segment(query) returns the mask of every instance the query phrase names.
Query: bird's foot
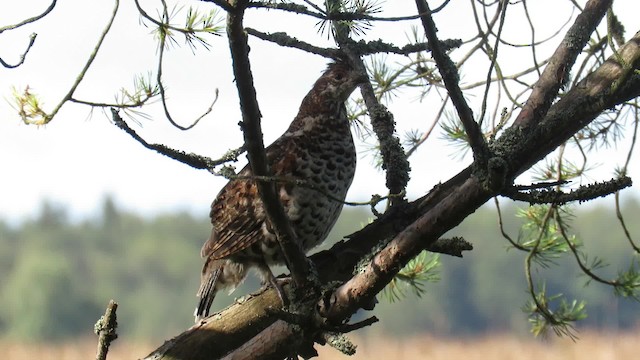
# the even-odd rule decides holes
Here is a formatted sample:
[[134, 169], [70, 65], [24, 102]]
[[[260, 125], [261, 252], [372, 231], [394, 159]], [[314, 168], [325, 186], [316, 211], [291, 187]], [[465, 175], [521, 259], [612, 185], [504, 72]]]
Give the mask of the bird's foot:
[[292, 278], [288, 277], [284, 278], [279, 278], [279, 279], [272, 276], [269, 280], [269, 284], [273, 286], [277, 293], [280, 300], [281, 300], [283, 307], [287, 307], [289, 304], [289, 300], [286, 293], [284, 289], [284, 286], [290, 282]]

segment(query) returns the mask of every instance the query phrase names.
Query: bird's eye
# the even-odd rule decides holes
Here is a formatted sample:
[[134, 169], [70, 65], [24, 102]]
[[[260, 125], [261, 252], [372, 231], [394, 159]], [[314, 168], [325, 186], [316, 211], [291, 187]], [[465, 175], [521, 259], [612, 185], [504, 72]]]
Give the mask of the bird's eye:
[[344, 79], [344, 74], [340, 73], [339, 73], [335, 75], [335, 80], [340, 81]]

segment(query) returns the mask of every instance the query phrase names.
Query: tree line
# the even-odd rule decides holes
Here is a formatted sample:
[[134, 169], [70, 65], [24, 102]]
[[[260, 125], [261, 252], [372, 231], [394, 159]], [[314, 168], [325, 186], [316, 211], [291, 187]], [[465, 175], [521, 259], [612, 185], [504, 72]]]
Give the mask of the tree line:
[[[0, 220], [0, 329], [4, 337], [20, 340], [64, 340], [90, 334], [110, 298], [119, 302], [119, 336], [133, 340], [160, 340], [191, 326], [201, 265], [199, 250], [211, 227], [206, 216], [196, 217], [187, 213], [170, 213], [149, 217], [121, 209], [107, 196], [98, 215], [81, 221], [72, 221], [63, 206], [44, 201], [34, 217], [13, 225]], [[425, 291], [418, 297], [411, 289], [394, 301], [402, 303], [400, 307], [384, 293], [378, 296], [379, 303], [373, 312], [385, 325], [366, 330], [397, 336], [422, 332], [443, 335], [478, 334], [489, 331], [512, 331], [524, 333], [528, 330], [527, 317], [516, 304], [525, 304], [527, 297], [524, 280], [513, 274], [522, 274], [523, 255], [511, 250], [499, 231], [494, 209], [483, 207], [449, 234], [463, 237], [474, 245], [474, 251], [466, 252], [464, 259], [442, 256], [435, 272], [440, 281], [431, 281], [423, 286]], [[549, 270], [545, 285], [549, 296], [563, 291], [566, 298], [585, 302], [588, 316], [577, 325], [602, 329], [628, 329], [638, 324], [640, 314], [631, 300], [613, 295], [610, 288], [594, 284], [584, 287], [588, 279], [583, 277], [569, 253], [552, 259], [554, 272]], [[593, 206], [577, 210], [572, 226], [587, 250], [602, 259], [630, 260], [631, 256], [618, 228], [610, 225], [616, 218], [607, 206]], [[358, 229], [373, 218], [368, 209], [346, 207], [330, 238], [332, 242]], [[258, 281], [252, 276], [235, 294], [218, 296], [213, 307], [218, 309], [232, 302], [235, 297], [259, 288]], [[519, 217], [510, 215], [504, 219], [506, 232], [517, 236], [523, 222]], [[629, 220], [640, 216], [640, 204], [633, 199], [623, 206]], [[619, 269], [610, 265], [601, 269], [603, 275], [615, 276]], [[518, 214], [516, 208], [505, 210], [505, 214]], [[366, 311], [356, 316], [370, 316]], [[638, 224], [629, 224], [632, 231]]]

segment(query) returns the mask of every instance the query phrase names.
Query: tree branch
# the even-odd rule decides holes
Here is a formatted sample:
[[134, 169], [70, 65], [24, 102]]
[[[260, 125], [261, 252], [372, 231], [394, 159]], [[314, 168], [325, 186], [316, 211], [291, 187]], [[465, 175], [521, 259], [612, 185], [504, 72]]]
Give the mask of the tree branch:
[[206, 2], [211, 2], [217, 5], [227, 12], [232, 12], [236, 9], [226, 0], [200, 0]]
[[360, 13], [343, 12], [339, 11], [328, 13], [321, 9], [317, 9], [318, 12], [311, 11], [306, 6], [298, 4], [279, 2], [269, 2], [251, 1], [247, 7], [254, 8], [275, 9], [298, 14], [307, 15], [318, 19], [330, 21], [352, 21], [357, 20], [393, 22], [418, 19], [420, 15], [414, 15], [394, 17], [377, 17], [366, 14]]
[[245, 28], [245, 32], [262, 40], [269, 41], [284, 47], [295, 48], [307, 52], [329, 58], [336, 58], [339, 51], [336, 49], [318, 47], [290, 36], [283, 32], [271, 33], [264, 33], [252, 28]]
[[20, 59], [18, 62], [14, 64], [10, 64], [1, 58], [0, 59], [0, 65], [1, 65], [6, 68], [14, 68], [18, 67], [23, 64], [26, 59], [26, 56], [32, 47], [34, 43], [37, 36], [37, 34], [33, 32], [30, 36], [30, 40], [27, 47], [24, 52], [20, 55]]
[[[227, 19], [227, 30], [232, 59], [232, 65], [239, 96], [242, 115], [242, 128], [250, 167], [254, 176], [269, 176], [270, 172], [266, 156], [261, 128], [261, 116], [254, 86], [248, 53], [247, 37], [243, 27], [243, 18], [248, 0], [234, 0], [231, 4], [236, 9], [229, 13]], [[294, 240], [295, 235], [289, 223], [274, 186], [272, 182], [257, 181], [257, 187], [267, 215], [279, 242], [288, 268], [297, 287], [301, 288], [308, 283], [310, 272], [308, 261], [303, 252]]]
[[596, 27], [604, 16], [614, 0], [589, 0], [582, 11], [577, 17], [574, 23], [567, 32], [562, 42], [550, 59], [542, 74], [536, 83], [529, 98], [513, 124], [522, 127], [532, 126], [546, 114], [561, 87], [569, 80], [569, 73], [575, 62], [577, 57], [582, 51]]
[[567, 193], [561, 191], [550, 189], [537, 190], [533, 189], [526, 193], [520, 192], [514, 189], [509, 189], [501, 194], [513, 200], [527, 202], [530, 204], [549, 204], [562, 205], [566, 203], [576, 201], [583, 202], [610, 195], [618, 191], [631, 186], [632, 184], [631, 178], [625, 177], [614, 179], [600, 183], [595, 183], [580, 187]]
[[136, 133], [120, 116], [117, 109], [111, 107], [112, 119], [116, 126], [123, 130], [135, 140], [140, 143], [146, 148], [157, 152], [168, 157], [197, 169], [204, 169], [215, 174], [215, 167], [231, 161], [237, 161], [238, 156], [243, 152], [243, 148], [228, 151], [222, 158], [216, 160], [193, 153], [187, 153], [183, 151], [174, 149], [162, 144], [153, 144], [149, 143]]
[[96, 356], [96, 360], [106, 360], [108, 351], [112, 341], [114, 341], [118, 336], [116, 332], [117, 328], [117, 319], [116, 312], [118, 304], [111, 300], [110, 300], [104, 315], [98, 321], [94, 326], [94, 331], [98, 336], [98, 347]]
[[4, 31], [11, 30], [21, 27], [25, 25], [36, 21], [42, 18], [51, 12], [54, 8], [57, 2], [57, 0], [52, 0], [51, 3], [47, 9], [42, 13], [33, 17], [24, 20], [16, 24], [9, 25], [1, 27], [0, 28], [0, 34], [4, 32]]
[[[269, 33], [265, 33], [252, 28], [245, 28], [245, 31], [249, 34], [263, 40], [272, 42], [281, 46], [293, 48], [325, 57], [334, 59], [339, 56], [340, 52], [338, 49], [328, 48], [322, 48], [297, 39], [283, 32]], [[361, 40], [351, 46], [357, 48], [357, 53], [361, 55], [368, 55], [382, 53], [391, 53], [405, 55], [423, 51], [430, 51], [429, 43], [420, 43], [410, 44], [400, 47], [390, 44], [379, 39], [374, 41], [367, 41]], [[441, 46], [448, 50], [459, 47], [463, 43], [459, 40], [446, 40], [441, 42]]]
[[440, 46], [440, 42], [436, 34], [437, 30], [428, 5], [425, 0], [416, 0], [418, 12], [422, 14], [421, 18], [425, 33], [431, 47], [431, 53], [441, 75], [445, 86], [467, 135], [475, 160], [484, 165], [488, 161], [489, 153], [488, 148], [483, 134], [478, 124], [474, 119], [473, 113], [469, 107], [459, 86], [459, 75], [456, 66], [450, 58]]

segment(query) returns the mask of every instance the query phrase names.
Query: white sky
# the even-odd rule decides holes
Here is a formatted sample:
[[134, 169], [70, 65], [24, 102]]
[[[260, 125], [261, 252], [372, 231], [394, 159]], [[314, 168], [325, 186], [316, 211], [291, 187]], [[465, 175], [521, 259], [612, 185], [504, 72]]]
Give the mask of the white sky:
[[[113, 8], [113, 3], [108, 1], [62, 0], [46, 18], [20, 29], [0, 34], [0, 57], [13, 64], [25, 47], [30, 33], [37, 32], [38, 37], [24, 65], [11, 71], [0, 67], [0, 166], [0, 218], [18, 221], [34, 214], [43, 198], [67, 206], [73, 216], [81, 218], [93, 214], [105, 194], [111, 194], [126, 208], [150, 214], [178, 209], [206, 215], [211, 201], [226, 181], [201, 170], [195, 170], [144, 148], [115, 126], [99, 111], [90, 116], [89, 108], [72, 104], [66, 104], [50, 125], [41, 127], [23, 125], [10, 105], [12, 85], [22, 89], [26, 84], [41, 96], [49, 112], [66, 92], [87, 59]], [[156, 108], [147, 110], [154, 120], [143, 120], [141, 126], [129, 122], [146, 140], [216, 158], [243, 143], [237, 126], [240, 116], [225, 37], [210, 37], [211, 51], [199, 49], [195, 56], [186, 45], [168, 52], [164, 72], [174, 118], [187, 125], [207, 108], [217, 87], [221, 95], [212, 113], [192, 130], [183, 132], [171, 127]], [[267, 145], [279, 135], [293, 118], [303, 97], [324, 68], [326, 60], [250, 38], [251, 60], [263, 118], [263, 130]], [[110, 102], [121, 87], [131, 88], [134, 75], [156, 70], [156, 45], [149, 29], [141, 25], [132, 1], [122, 1], [116, 22], [88, 75], [75, 94], [78, 99]], [[469, 159], [452, 155], [456, 148], [441, 143], [438, 132], [411, 159], [413, 181], [409, 188], [410, 197], [417, 197], [469, 164]], [[270, 11], [253, 11], [244, 23], [265, 32], [290, 31], [292, 35], [316, 44], [329, 45], [325, 35], [317, 34], [314, 20], [304, 20]], [[413, 128], [424, 129], [431, 123], [439, 105], [438, 101], [419, 102], [416, 93], [401, 92], [390, 106], [402, 132]], [[468, 2], [453, 0], [451, 10], [436, 16], [441, 38], [469, 37], [475, 26], [468, 16]], [[349, 200], [364, 200], [374, 193], [385, 193], [384, 176], [371, 168], [371, 159], [362, 155], [354, 184], [349, 195]], [[529, 5], [541, 27], [536, 30], [538, 38], [545, 38], [556, 24], [564, 22], [569, 15], [567, 1], [537, 0]], [[39, 13], [49, 5], [45, 0], [0, 4], [0, 27]], [[416, 21], [400, 24], [382, 23], [372, 30], [367, 38], [405, 44], [410, 24], [418, 25]], [[515, 7], [506, 29], [506, 39], [528, 40], [528, 25], [517, 15], [520, 9]], [[633, 19], [640, 5], [632, 1], [617, 2], [615, 9], [626, 26], [637, 24]], [[601, 170], [592, 175], [594, 180], [611, 179], [613, 168], [623, 162], [622, 157], [613, 164], [610, 152], [601, 154]], [[413, 2], [383, 2], [387, 16], [414, 14]], [[463, 79], [469, 82], [484, 78], [487, 72], [481, 64], [470, 64], [463, 69]], [[207, 2], [186, 1], [178, 3], [207, 10], [213, 6]], [[141, 1], [149, 14], [155, 14], [160, 1]], [[478, 113], [480, 97], [471, 97], [472, 107]], [[627, 28], [628, 35], [639, 29]]]

